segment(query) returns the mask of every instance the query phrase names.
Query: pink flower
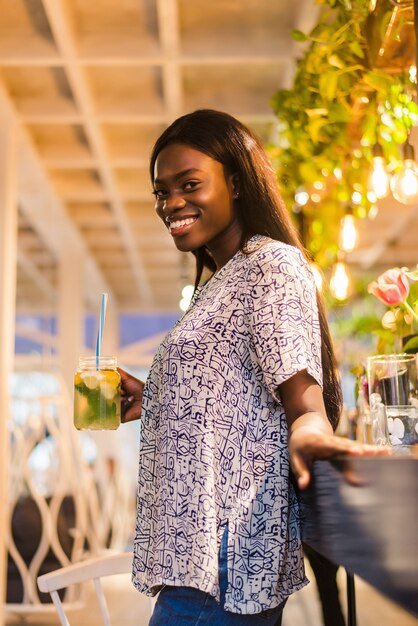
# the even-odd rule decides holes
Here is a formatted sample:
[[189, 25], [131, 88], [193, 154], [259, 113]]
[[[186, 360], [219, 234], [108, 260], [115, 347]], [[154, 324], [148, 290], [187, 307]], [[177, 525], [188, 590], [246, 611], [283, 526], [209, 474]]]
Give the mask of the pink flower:
[[391, 306], [398, 305], [405, 303], [409, 293], [409, 284], [408, 279], [403, 270], [399, 268], [393, 268], [388, 270], [378, 277], [377, 282], [375, 281], [369, 284], [368, 288], [368, 292], [374, 295], [387, 305]]

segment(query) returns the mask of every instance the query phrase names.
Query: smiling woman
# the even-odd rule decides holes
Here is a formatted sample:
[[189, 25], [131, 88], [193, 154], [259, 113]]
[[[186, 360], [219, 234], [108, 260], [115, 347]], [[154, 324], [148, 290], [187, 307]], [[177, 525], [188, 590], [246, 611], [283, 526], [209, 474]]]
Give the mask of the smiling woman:
[[[141, 415], [141, 428], [137, 525], [134, 546], [133, 582], [138, 590], [149, 595], [160, 593], [149, 626], [203, 624], [279, 626], [287, 597], [308, 583], [303, 568], [295, 480], [300, 488], [306, 487], [310, 477], [309, 464], [313, 458], [325, 458], [339, 453], [364, 454], [369, 448], [332, 435], [340, 412], [341, 393], [326, 321], [316, 295], [314, 279], [290, 219], [279, 196], [274, 172], [257, 138], [237, 120], [224, 113], [202, 109], [178, 119], [159, 137], [151, 156], [150, 173], [156, 199], [156, 210], [180, 250], [193, 252], [197, 260], [196, 289], [189, 308], [160, 344], [145, 385], [122, 371], [122, 390], [130, 405], [123, 417], [125, 422]], [[209, 280], [201, 284], [203, 267], [213, 273]], [[289, 480], [290, 467], [295, 479]]]

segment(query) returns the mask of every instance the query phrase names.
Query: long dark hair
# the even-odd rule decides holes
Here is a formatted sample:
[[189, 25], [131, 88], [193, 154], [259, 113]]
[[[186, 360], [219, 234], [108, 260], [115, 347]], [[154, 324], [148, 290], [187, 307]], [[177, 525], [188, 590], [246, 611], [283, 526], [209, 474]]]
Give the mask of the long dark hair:
[[[155, 143], [150, 159], [150, 175], [153, 182], [155, 161], [163, 148], [170, 144], [178, 143], [187, 145], [206, 154], [223, 165], [226, 173], [236, 175], [239, 185], [239, 215], [243, 231], [241, 250], [253, 235], [260, 234], [297, 247], [308, 261], [308, 257], [281, 197], [279, 192], [275, 173], [258, 137], [249, 129], [235, 118], [225, 113], [212, 110], [197, 110], [174, 121], [162, 134]], [[322, 342], [323, 392], [328, 418], [334, 429], [338, 422], [342, 404], [342, 392], [325, 311], [321, 298], [317, 295]], [[204, 268], [215, 271], [216, 267], [212, 258], [203, 246], [193, 252], [196, 258], [196, 285], [198, 285]]]

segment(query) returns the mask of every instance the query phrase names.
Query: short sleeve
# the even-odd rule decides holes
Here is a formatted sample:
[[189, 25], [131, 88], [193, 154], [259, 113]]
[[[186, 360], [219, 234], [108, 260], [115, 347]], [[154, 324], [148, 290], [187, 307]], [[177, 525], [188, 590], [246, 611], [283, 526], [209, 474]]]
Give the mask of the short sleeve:
[[298, 249], [280, 242], [275, 242], [264, 246], [249, 258], [250, 267], [247, 276], [247, 304], [252, 357], [260, 367], [265, 384], [275, 398], [278, 386], [298, 372], [306, 369], [322, 388], [321, 339], [315, 283], [312, 273], [306, 260]]

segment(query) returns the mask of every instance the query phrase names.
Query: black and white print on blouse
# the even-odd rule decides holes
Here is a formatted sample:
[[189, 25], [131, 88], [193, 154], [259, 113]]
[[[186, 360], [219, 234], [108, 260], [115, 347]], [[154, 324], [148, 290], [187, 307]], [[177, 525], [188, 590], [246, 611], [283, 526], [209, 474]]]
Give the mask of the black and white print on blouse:
[[144, 389], [140, 449], [137, 525], [134, 547], [133, 581], [139, 591], [153, 595], [164, 585], [191, 586], [219, 598], [218, 575], [218, 552], [223, 531], [228, 523], [228, 586], [224, 608], [233, 613], [251, 614], [275, 607], [289, 595], [306, 584], [301, 554], [298, 505], [289, 477], [286, 418], [276, 390], [281, 383], [304, 368], [322, 385], [320, 334], [314, 282], [309, 266], [297, 248], [256, 235], [248, 242], [246, 253], [239, 252], [196, 293], [189, 309], [163, 340], [156, 355]]

